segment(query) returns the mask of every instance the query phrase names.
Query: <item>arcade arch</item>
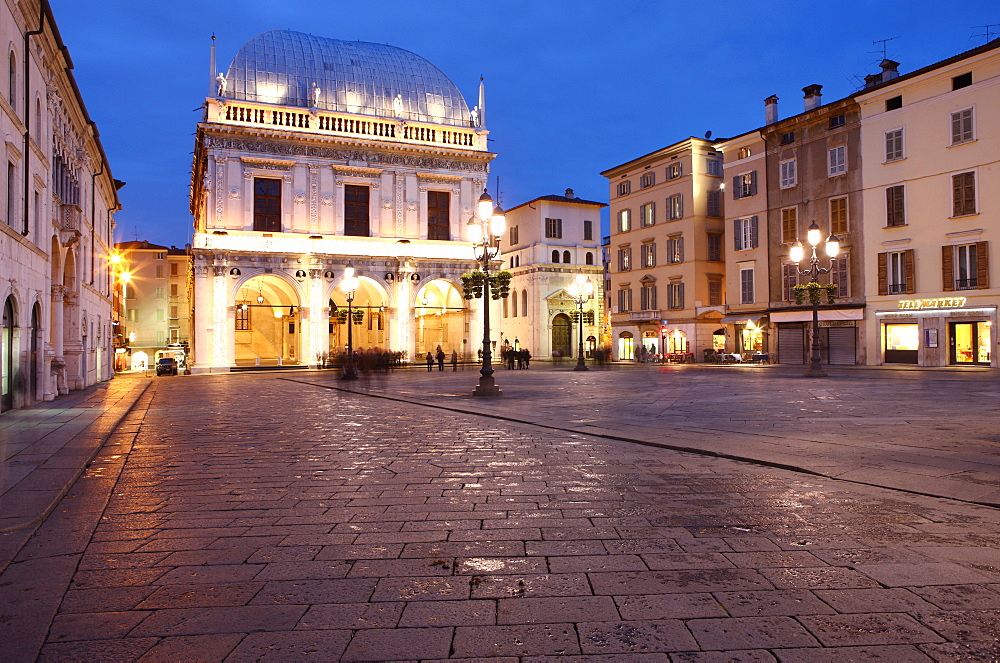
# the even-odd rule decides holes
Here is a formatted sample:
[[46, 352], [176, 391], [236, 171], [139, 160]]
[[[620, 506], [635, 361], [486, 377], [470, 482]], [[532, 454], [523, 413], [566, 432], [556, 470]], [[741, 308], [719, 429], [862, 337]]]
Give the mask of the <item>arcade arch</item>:
[[[388, 323], [387, 298], [384, 289], [375, 281], [366, 277], [359, 277], [357, 289], [350, 307], [355, 318], [351, 332], [353, 348], [357, 350], [377, 348], [383, 350], [393, 350], [387, 341], [389, 337]], [[336, 354], [346, 350], [348, 337], [347, 326], [348, 322], [347, 317], [348, 308], [347, 296], [340, 287], [335, 287], [331, 293], [328, 301], [329, 309], [329, 325], [328, 342], [329, 352]]]
[[447, 355], [456, 350], [463, 357], [468, 351], [465, 333], [467, 306], [464, 297], [454, 284], [447, 280], [437, 279], [424, 284], [417, 292], [414, 307], [416, 333], [415, 340], [416, 362], [429, 352], [434, 353], [439, 345]]
[[302, 337], [300, 308], [301, 304], [300, 293], [293, 283], [275, 274], [260, 274], [247, 279], [237, 288], [234, 299], [235, 311], [234, 334], [234, 361], [237, 366], [258, 366], [296, 364], [302, 361]]

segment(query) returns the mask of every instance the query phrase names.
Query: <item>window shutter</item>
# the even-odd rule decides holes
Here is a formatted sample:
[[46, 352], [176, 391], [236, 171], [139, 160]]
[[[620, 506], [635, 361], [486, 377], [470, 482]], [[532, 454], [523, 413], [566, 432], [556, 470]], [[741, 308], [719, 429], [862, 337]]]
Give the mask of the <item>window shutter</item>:
[[988, 241], [981, 241], [976, 243], [977, 277], [977, 288], [982, 289], [989, 288]]
[[906, 291], [907, 294], [913, 294], [916, 292], [915, 281], [915, 255], [913, 249], [908, 249], [904, 251], [904, 271]]
[[751, 246], [748, 248], [756, 248], [758, 245], [758, 218], [755, 214], [755, 216], [751, 217]]
[[677, 203], [677, 218], [683, 218], [684, 213], [683, 212], [683, 194], [678, 194]]
[[942, 290], [950, 292], [955, 290], [954, 268], [954, 248], [950, 245], [942, 246]]
[[750, 174], [751, 186], [751, 195], [757, 195], [757, 172], [753, 170]]
[[953, 145], [962, 141], [961, 113], [952, 113], [951, 117], [952, 119], [952, 138], [951, 142]]
[[676, 308], [683, 309], [684, 307], [684, 283], [680, 283], [678, 286], [678, 297], [679, 301], [677, 304]]
[[684, 242], [683, 237], [677, 239], [677, 250], [678, 262], [684, 262]]
[[953, 212], [952, 216], [958, 216], [961, 214], [962, 204], [962, 190], [961, 175], [953, 175]]
[[888, 295], [887, 272], [888, 254], [883, 252], [877, 255], [878, 295]]
[[733, 176], [733, 195], [734, 201], [741, 198], [740, 176]]
[[737, 219], [733, 221], [734, 227], [734, 250], [739, 251], [743, 249], [742, 244], [741, 219]]

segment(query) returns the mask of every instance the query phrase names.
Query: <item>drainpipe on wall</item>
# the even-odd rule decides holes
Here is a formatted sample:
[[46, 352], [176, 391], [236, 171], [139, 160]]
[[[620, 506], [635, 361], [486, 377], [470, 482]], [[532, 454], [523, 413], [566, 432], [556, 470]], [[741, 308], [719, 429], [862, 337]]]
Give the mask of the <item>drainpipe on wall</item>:
[[29, 149], [31, 121], [29, 51], [29, 40], [31, 36], [42, 34], [44, 30], [45, 16], [45, 2], [41, 3], [39, 18], [39, 29], [25, 32], [23, 36], [23, 55], [25, 123], [25, 129], [23, 139], [24, 169], [23, 222], [22, 236], [27, 236], [29, 232], [29, 212], [30, 174], [30, 153]]
[[96, 207], [96, 177], [104, 173], [104, 163], [102, 159], [100, 171], [92, 174], [91, 211], [91, 215], [90, 219], [91, 225], [91, 233], [90, 252], [91, 256], [90, 275], [91, 276], [89, 284], [93, 287], [94, 281], [95, 255], [96, 252], [95, 239], [96, 217], [95, 219]]

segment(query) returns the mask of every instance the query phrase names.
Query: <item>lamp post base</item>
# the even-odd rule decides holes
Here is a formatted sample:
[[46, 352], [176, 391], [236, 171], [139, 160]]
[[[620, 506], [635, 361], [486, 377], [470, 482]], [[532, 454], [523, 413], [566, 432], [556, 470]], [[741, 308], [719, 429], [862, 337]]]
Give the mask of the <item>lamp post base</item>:
[[804, 377], [827, 377], [827, 373], [823, 368], [819, 367], [810, 367], [804, 375]]
[[589, 369], [583, 361], [582, 358], [575, 367], [573, 371], [585, 371], [589, 370]]
[[341, 376], [340, 380], [357, 380], [359, 376], [356, 369], [345, 369]]
[[472, 392], [473, 396], [482, 397], [497, 397], [502, 396], [502, 391], [495, 383], [494, 379], [491, 375], [490, 377], [481, 377], [478, 385]]

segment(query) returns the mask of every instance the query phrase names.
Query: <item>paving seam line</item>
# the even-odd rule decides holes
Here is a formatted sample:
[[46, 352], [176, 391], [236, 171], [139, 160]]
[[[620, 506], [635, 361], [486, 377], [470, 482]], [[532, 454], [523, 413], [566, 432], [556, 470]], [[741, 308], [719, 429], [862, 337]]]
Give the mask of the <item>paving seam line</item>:
[[[86, 461], [60, 489], [58, 493], [39, 517], [19, 524], [0, 529], [0, 534], [7, 533], [39, 525], [52, 513], [61, 500], [84, 473], [110, 438], [117, 430], [127, 416], [132, 412], [136, 405], [146, 392], [152, 383], [146, 380], [141, 390], [114, 423], [102, 437]], [[98, 418], [77, 434], [82, 434], [99, 420]]]
[[711, 457], [722, 458], [770, 468], [778, 469], [850, 483], [932, 498], [943, 499], [996, 509], [1000, 509], [1000, 503], [985, 502], [945, 496], [916, 490], [890, 486], [863, 481], [843, 478], [797, 466], [732, 454], [617, 435], [582, 430], [572, 427], [558, 426], [520, 419], [505, 415], [470, 411], [454, 407], [404, 399], [386, 395], [284, 377], [280, 377], [281, 380], [363, 396], [433, 408], [467, 415], [497, 419], [526, 425], [624, 442]]

